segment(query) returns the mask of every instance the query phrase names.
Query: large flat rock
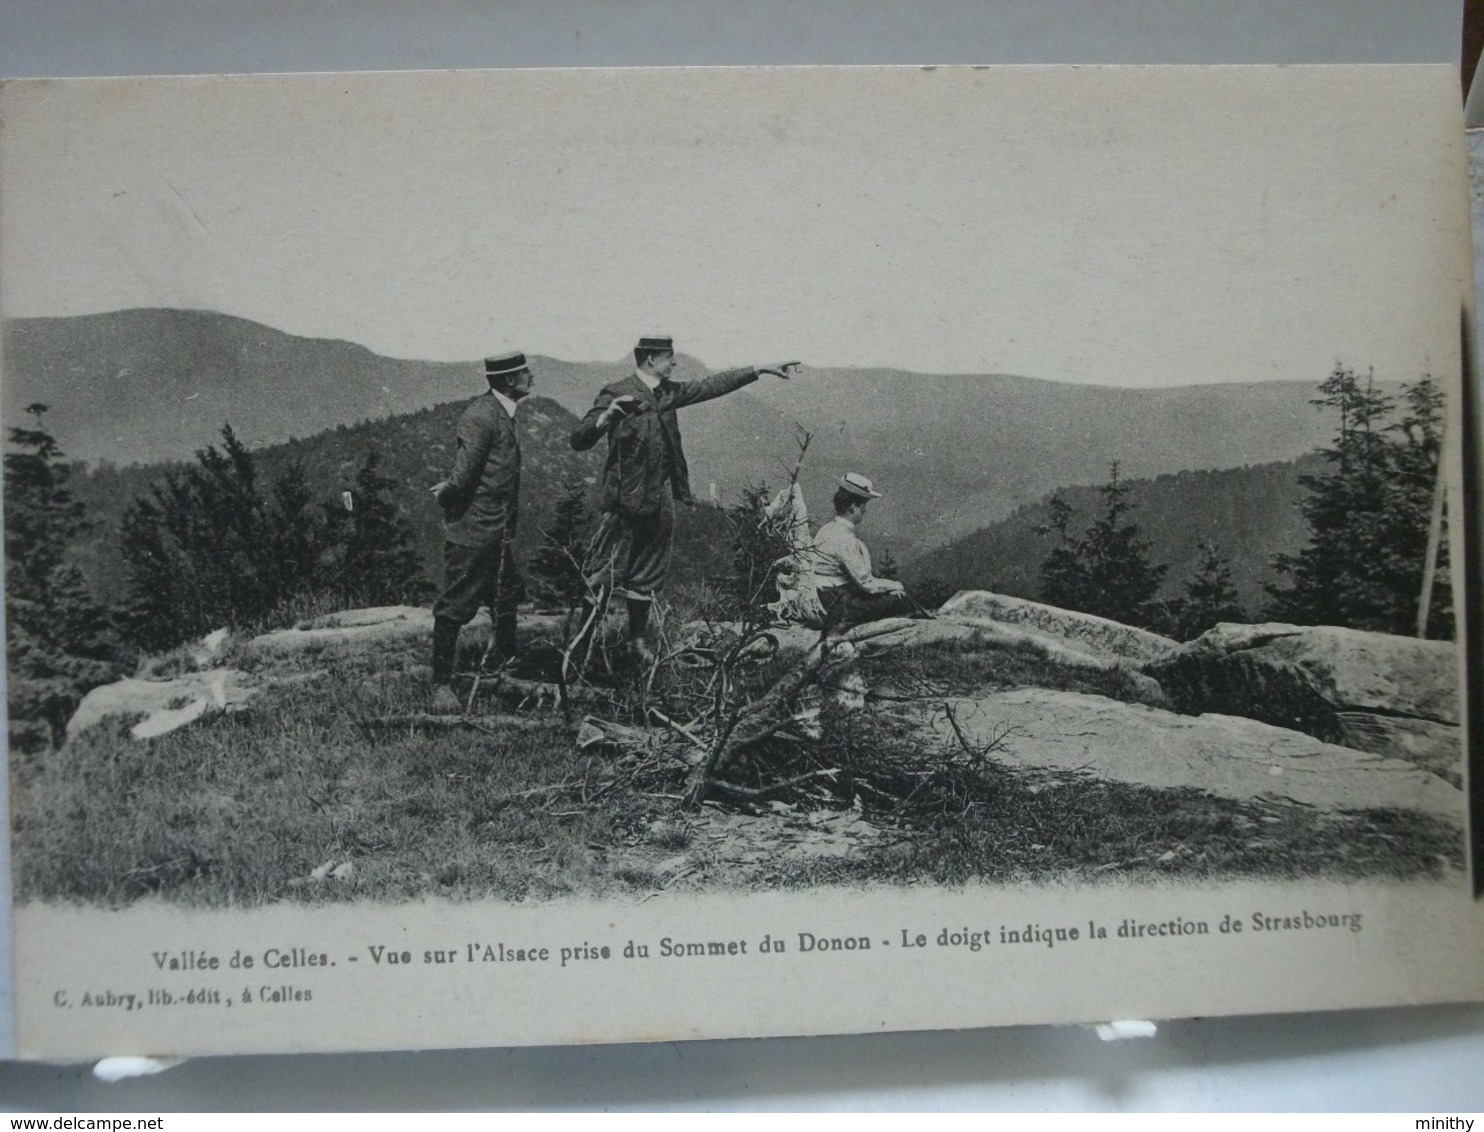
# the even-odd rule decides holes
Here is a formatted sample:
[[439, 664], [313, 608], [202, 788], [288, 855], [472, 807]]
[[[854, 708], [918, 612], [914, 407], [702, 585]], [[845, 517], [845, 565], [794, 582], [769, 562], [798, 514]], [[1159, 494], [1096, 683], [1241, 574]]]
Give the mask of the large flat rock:
[[[941, 645], [978, 650], [1031, 650], [1052, 666], [1080, 674], [1122, 669], [1130, 686], [1138, 688], [1141, 698], [1157, 703], [1163, 698], [1157, 683], [1141, 673], [1133, 662], [1080, 648], [1077, 643], [1027, 625], [1006, 624], [983, 617], [941, 614], [935, 619], [890, 618], [853, 627], [838, 638], [839, 645], [849, 645], [848, 658], [868, 657], [906, 648]], [[767, 636], [776, 642], [776, 656], [783, 665], [797, 660], [820, 639], [820, 631], [797, 626], [768, 629]], [[704, 645], [719, 633], [735, 633], [735, 625], [697, 625], [689, 626], [695, 644]], [[760, 641], [751, 651], [758, 654], [773, 650], [772, 645]]]
[[[1006, 724], [1013, 730], [993, 757], [1010, 765], [1069, 771], [1082, 770], [1102, 778], [1162, 788], [1192, 787], [1233, 799], [1282, 798], [1327, 811], [1388, 808], [1417, 810], [1462, 823], [1466, 804], [1461, 790], [1405, 761], [1329, 744], [1302, 733], [1243, 718], [1217, 714], [1187, 716], [1090, 695], [1041, 689], [1023, 689], [949, 701], [971, 742], [986, 742]], [[948, 723], [938, 711], [928, 725], [939, 742], [955, 741]]]
[[[424, 638], [431, 640], [433, 617], [430, 609], [407, 606], [388, 606], [357, 609], [306, 620], [291, 628], [272, 631], [253, 638], [246, 646], [249, 652], [274, 655], [295, 654], [329, 646], [393, 642]], [[488, 617], [481, 612], [481, 617], [487, 633]]]
[[1462, 748], [1458, 730], [1460, 708], [1458, 654], [1455, 644], [1334, 627], [1307, 627], [1272, 623], [1256, 625], [1223, 624], [1143, 669], [1160, 683], [1172, 705], [1181, 711], [1230, 713], [1298, 730], [1317, 738], [1407, 760], [1440, 773], [1456, 776], [1462, 771]]
[[970, 618], [1032, 628], [1062, 640], [1073, 647], [1110, 659], [1123, 659], [1145, 664], [1165, 656], [1177, 647], [1176, 642], [1153, 633], [1103, 618], [987, 591], [962, 591], [945, 603], [938, 612], [944, 617]]

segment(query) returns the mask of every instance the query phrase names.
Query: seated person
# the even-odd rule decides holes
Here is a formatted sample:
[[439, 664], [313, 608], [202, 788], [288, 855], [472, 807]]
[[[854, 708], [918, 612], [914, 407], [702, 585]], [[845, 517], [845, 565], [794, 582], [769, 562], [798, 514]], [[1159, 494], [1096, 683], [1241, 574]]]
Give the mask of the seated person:
[[817, 532], [809, 555], [817, 600], [801, 619], [817, 628], [849, 626], [890, 617], [913, 615], [918, 609], [899, 581], [873, 577], [869, 550], [854, 532], [870, 500], [881, 497], [867, 477], [850, 472], [840, 479], [833, 501], [836, 517]]

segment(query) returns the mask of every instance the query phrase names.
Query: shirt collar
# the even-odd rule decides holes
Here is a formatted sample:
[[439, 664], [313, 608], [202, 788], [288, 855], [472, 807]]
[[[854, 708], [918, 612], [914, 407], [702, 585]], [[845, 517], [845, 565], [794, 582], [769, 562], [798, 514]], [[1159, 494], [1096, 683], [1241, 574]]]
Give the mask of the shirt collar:
[[834, 522], [842, 524], [853, 531], [855, 523], [844, 516], [838, 515], [834, 518]]
[[661, 383], [660, 379], [638, 367], [635, 367], [634, 374], [637, 379], [651, 392], [655, 391]]
[[492, 388], [490, 391], [491, 394], [503, 408], [508, 416], [513, 419], [515, 415], [518, 403], [501, 392]]

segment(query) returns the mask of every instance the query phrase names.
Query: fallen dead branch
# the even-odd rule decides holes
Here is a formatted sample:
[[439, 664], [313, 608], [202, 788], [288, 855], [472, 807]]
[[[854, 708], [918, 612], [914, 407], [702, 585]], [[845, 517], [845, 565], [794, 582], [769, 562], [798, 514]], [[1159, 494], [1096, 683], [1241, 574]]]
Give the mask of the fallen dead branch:
[[555, 704], [570, 702], [595, 704], [603, 702], [604, 698], [598, 690], [584, 686], [568, 686], [564, 691], [559, 683], [529, 680], [504, 674], [496, 674], [484, 687], [484, 694], [523, 701], [530, 700]]
[[389, 729], [418, 728], [428, 730], [450, 730], [468, 728], [496, 735], [503, 731], [526, 730], [544, 726], [547, 722], [539, 718], [504, 713], [489, 715], [440, 715], [424, 712], [414, 712], [367, 717], [361, 720], [362, 726], [368, 729]]
[[833, 780], [840, 774], [838, 767], [801, 774], [780, 782], [757, 788], [743, 787], [725, 780], [715, 780], [710, 784], [717, 790], [736, 796], [753, 800], [766, 798], [770, 796], [821, 778]]
[[570, 780], [566, 780], [562, 782], [496, 796], [491, 799], [491, 803], [505, 803], [568, 790], [577, 783]]

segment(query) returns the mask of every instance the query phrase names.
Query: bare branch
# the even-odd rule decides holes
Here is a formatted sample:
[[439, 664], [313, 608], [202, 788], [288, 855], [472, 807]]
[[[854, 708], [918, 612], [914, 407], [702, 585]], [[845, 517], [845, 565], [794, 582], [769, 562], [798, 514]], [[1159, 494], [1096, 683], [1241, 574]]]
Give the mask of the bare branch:
[[839, 773], [838, 767], [805, 773], [774, 784], [758, 788], [742, 787], [721, 779], [714, 780], [711, 785], [724, 792], [748, 799], [760, 799], [820, 778], [829, 778], [833, 780]]

